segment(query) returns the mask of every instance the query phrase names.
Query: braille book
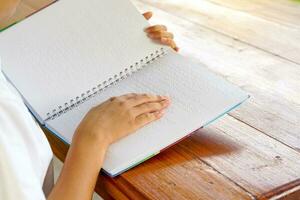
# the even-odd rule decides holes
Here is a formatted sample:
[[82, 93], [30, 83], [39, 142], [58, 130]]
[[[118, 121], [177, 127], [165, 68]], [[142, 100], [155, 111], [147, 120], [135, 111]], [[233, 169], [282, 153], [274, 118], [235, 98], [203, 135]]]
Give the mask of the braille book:
[[170, 96], [172, 103], [161, 119], [112, 144], [107, 152], [102, 170], [110, 176], [115, 176], [146, 160], [200, 128], [202, 128], [239, 105], [248, 98], [247, 94], [240, 89], [214, 74], [200, 63], [184, 57], [165, 46], [156, 43], [147, 37], [144, 29], [150, 25], [129, 0], [111, 0], [107, 1], [95, 0], [62, 0], [58, 1], [0, 33], [0, 55], [2, 62], [3, 73], [20, 93], [29, 109], [42, 126], [44, 126], [67, 143], [71, 142], [74, 131], [88, 110], [111, 97], [129, 93], [150, 93]]

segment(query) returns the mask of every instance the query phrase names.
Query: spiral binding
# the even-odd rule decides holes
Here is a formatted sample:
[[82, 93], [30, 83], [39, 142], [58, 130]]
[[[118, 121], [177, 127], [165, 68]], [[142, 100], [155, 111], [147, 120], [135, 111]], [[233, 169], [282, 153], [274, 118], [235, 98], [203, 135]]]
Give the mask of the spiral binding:
[[165, 49], [163, 47], [149, 55], [140, 60], [141, 61], [136, 62], [117, 74], [100, 83], [96, 86], [76, 97], [72, 99], [71, 98], [69, 102], [64, 103], [64, 105], [59, 105], [58, 107], [47, 113], [47, 117], [44, 121], [52, 120], [69, 111], [88, 100], [92, 98], [104, 90], [122, 80], [128, 77], [132, 74], [140, 70], [146, 66], [159, 58], [163, 56], [167, 53]]

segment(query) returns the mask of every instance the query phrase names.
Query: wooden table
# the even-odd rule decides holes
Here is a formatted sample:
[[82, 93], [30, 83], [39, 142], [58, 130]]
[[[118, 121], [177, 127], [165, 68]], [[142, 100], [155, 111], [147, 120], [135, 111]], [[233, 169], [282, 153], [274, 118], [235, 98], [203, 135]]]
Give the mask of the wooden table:
[[[224, 199], [300, 199], [300, 5], [297, 1], [279, 0], [254, 0], [250, 1], [234, 0], [139, 0], [134, 2], [141, 11], [152, 10], [155, 15], [153, 22], [166, 24], [175, 35], [182, 54], [195, 58], [204, 64], [212, 71], [244, 89], [252, 95], [251, 99], [241, 107], [207, 128], [198, 131], [192, 136], [135, 168], [113, 179], [100, 174], [95, 190], [106, 199]], [[15, 16], [7, 25], [33, 12], [53, 0], [23, 0]], [[55, 154], [59, 159], [64, 160], [68, 147], [54, 136], [46, 132]]]

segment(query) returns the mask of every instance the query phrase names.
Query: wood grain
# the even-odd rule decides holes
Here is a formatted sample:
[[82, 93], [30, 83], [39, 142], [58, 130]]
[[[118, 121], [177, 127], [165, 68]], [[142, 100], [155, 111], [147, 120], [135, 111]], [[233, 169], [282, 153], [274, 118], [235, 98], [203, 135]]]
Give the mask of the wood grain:
[[300, 151], [300, 136], [299, 132], [300, 116], [300, 66], [246, 44], [229, 37], [210, 30], [204, 27], [198, 26], [193, 23], [157, 8], [137, 1], [133, 1], [142, 10], [152, 10], [154, 13], [153, 23], [162, 23], [168, 25], [169, 29], [175, 33], [175, 39], [181, 49], [180, 53], [197, 60], [206, 65], [209, 69], [222, 76], [229, 81], [249, 92], [251, 98], [242, 107], [231, 113], [232, 116], [244, 122], [278, 140]]
[[10, 25], [18, 21], [19, 21], [29, 15], [35, 11], [34, 9], [33, 9], [29, 6], [23, 2], [21, 2], [18, 7], [14, 15], [6, 21], [5, 22], [1, 22], [0, 25], [0, 30], [1, 30]]
[[[244, 188], [252, 194], [257, 197], [275, 188], [280, 188], [285, 184], [292, 182], [300, 178], [300, 164], [299, 153], [278, 142], [275, 141], [265, 135], [246, 125], [241, 123], [235, 119], [230, 117], [227, 117], [207, 128], [198, 132], [185, 143], [180, 144], [180, 147], [200, 158], [212, 167]], [[218, 154], [219, 150], [223, 146], [233, 150], [225, 154]], [[290, 188], [285, 188], [285, 190], [289, 190], [299, 185], [299, 182], [295, 185], [291, 183]]]
[[273, 54], [299, 64], [300, 60], [299, 54], [300, 50], [300, 29], [288, 27], [262, 19], [246, 13], [239, 11], [205, 0], [175, 0], [177, 1], [167, 0], [162, 1], [158, 0], [141, 0], [141, 2], [147, 3], [179, 16], [179, 17], [195, 23], [196, 25], [205, 27], [207, 28], [239, 40]]
[[247, 13], [251, 15], [259, 17], [268, 21], [274, 22], [281, 25], [288, 26], [294, 28], [300, 28], [300, 3], [292, 0], [253, 0], [249, 1], [233, 0], [209, 0], [212, 2], [219, 4], [219, 5]]
[[[242, 11], [244, 5], [228, 0], [223, 4], [214, 0], [199, 0], [196, 6], [190, 0], [184, 1], [180, 0], [163, 2], [143, 0], [135, 2], [141, 10], [154, 10], [157, 18], [152, 21], [166, 24], [175, 32], [176, 38], [182, 48], [182, 54], [193, 57], [202, 62], [210, 69], [252, 94], [251, 100], [236, 111], [208, 128], [198, 131], [194, 135], [146, 162], [123, 174], [113, 179], [100, 174], [95, 190], [106, 199], [247, 199], [298, 199], [300, 190], [300, 153], [294, 150], [300, 149], [299, 126], [300, 113], [299, 54], [299, 40], [297, 22], [286, 23], [288, 18], [292, 18], [293, 14], [276, 18], [270, 14], [274, 11], [260, 12]], [[25, 16], [30, 12], [37, 10], [53, 0], [25, 0], [14, 17]], [[48, 139], [55, 155], [63, 161], [67, 153], [68, 145], [61, 141], [55, 136], [45, 130]], [[290, 6], [286, 2], [285, 10]]]
[[199, 159], [178, 146], [174, 146], [174, 147], [162, 153], [154, 158], [119, 177], [123, 179], [150, 199], [229, 199], [253, 199], [252, 195], [235, 185], [225, 177], [220, 176], [220, 174], [212, 168], [207, 166], [206, 164]]
[[[276, 200], [274, 199], [291, 200], [299, 200], [300, 194], [300, 179], [295, 180], [285, 185], [283, 185], [279, 188], [275, 188], [272, 190], [266, 193], [265, 193], [259, 197], [259, 199], [268, 200], [266, 199], [271, 199]], [[292, 189], [296, 191], [288, 195], [286, 192], [287, 190], [288, 192], [287, 188], [294, 188]]]
[[[98, 181], [95, 190], [101, 196], [106, 199], [108, 199], [112, 197], [116, 199], [158, 199], [165, 198], [188, 199], [225, 199], [232, 199], [236, 197], [240, 199], [252, 199], [251, 194], [245, 191], [210, 167], [200, 160], [195, 158], [195, 156], [186, 153], [177, 145], [145, 163], [126, 173], [113, 179], [104, 175], [99, 175]], [[64, 161], [69, 146], [47, 130], [43, 129], [54, 153], [61, 161]]]
[[21, 0], [19, 5], [18, 6], [14, 15], [6, 21], [2, 23], [0, 23], [0, 30], [4, 29], [5, 28], [14, 23], [18, 22], [22, 20], [41, 9], [45, 8], [47, 6], [56, 1], [57, 0], [38, 0], [40, 1], [32, 0]]
[[24, 3], [29, 6], [35, 10], [38, 10], [47, 6], [52, 3], [56, 1], [57, 0], [22, 0], [23, 2]]
[[[276, 142], [252, 128], [246, 125], [240, 125], [238, 121], [230, 117], [225, 118], [212, 127], [199, 131], [194, 135], [148, 161], [114, 179], [100, 175], [96, 189], [102, 196], [107, 195], [105, 191], [115, 198], [120, 199], [128, 198], [131, 199], [159, 199], [164, 198], [187, 199], [232, 199], [239, 197], [238, 199], [264, 199], [273, 195], [286, 191], [298, 192], [300, 190], [291, 191], [299, 185], [300, 155], [296, 152], [282, 144]], [[54, 152], [63, 161], [67, 150], [67, 145], [59, 140], [52, 134], [46, 132], [49, 140]], [[280, 174], [280, 176], [273, 175]]]

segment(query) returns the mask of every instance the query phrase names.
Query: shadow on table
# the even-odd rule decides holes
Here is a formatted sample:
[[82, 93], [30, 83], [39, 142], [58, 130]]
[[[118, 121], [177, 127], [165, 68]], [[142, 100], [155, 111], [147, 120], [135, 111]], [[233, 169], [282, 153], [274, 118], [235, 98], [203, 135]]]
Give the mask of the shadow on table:
[[160, 172], [164, 170], [175, 170], [179, 168], [196, 168], [203, 163], [200, 158], [215, 156], [221, 156], [235, 152], [243, 148], [236, 143], [235, 143], [230, 139], [215, 133], [213, 129], [201, 129], [194, 132], [194, 134], [173, 146], [165, 150], [159, 154], [139, 165], [133, 170], [129, 170], [126, 174], [130, 176], [134, 174]]
[[189, 152], [200, 158], [208, 157], [213, 156], [218, 156], [232, 153], [240, 150], [242, 147], [235, 142], [224, 136], [216, 133], [215, 130], [217, 129], [211, 129], [207, 128], [209, 129], [200, 129], [194, 132], [193, 135], [180, 143], [177, 145]]

